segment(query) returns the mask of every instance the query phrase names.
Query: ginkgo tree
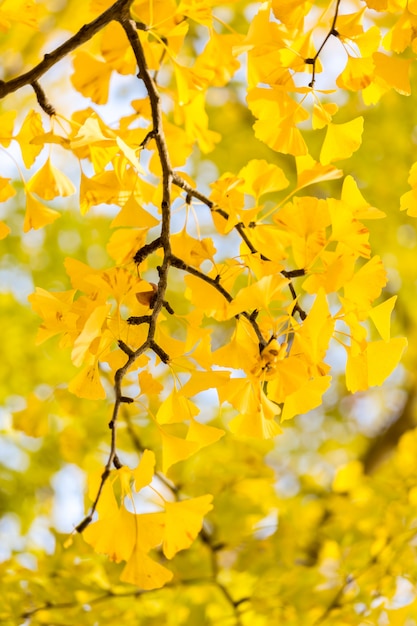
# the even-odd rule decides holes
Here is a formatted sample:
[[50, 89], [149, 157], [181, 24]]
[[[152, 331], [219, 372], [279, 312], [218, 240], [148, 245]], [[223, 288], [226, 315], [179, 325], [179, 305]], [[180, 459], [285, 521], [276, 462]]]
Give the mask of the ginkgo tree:
[[[115, 619], [142, 624], [417, 624], [416, 560], [417, 440], [414, 429], [413, 348], [399, 368], [408, 340], [412, 347], [415, 293], [401, 287], [413, 284], [417, 177], [409, 146], [413, 140], [412, 72], [415, 65], [417, 4], [398, 0], [269, 1], [262, 4], [164, 0], [104, 0], [57, 2], [4, 0], [0, 5], [1, 48], [4, 59], [0, 89], [0, 194], [4, 305], [3, 457], [0, 531], [5, 545], [1, 569], [5, 595], [0, 615], [3, 624], [111, 624]], [[379, 144], [391, 141], [387, 121], [396, 120], [396, 140], [389, 145], [397, 166], [385, 172]], [[78, 500], [85, 495], [84, 514], [71, 501], [70, 476], [78, 476]], [[371, 421], [387, 430], [367, 445]], [[391, 239], [396, 230], [410, 254], [403, 253]]]

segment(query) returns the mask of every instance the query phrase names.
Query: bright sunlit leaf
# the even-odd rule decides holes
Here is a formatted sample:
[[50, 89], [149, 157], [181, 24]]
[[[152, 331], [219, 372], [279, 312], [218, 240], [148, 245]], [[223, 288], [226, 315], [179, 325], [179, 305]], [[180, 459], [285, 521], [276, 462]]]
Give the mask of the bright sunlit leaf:
[[26, 198], [26, 211], [23, 229], [25, 233], [32, 229], [37, 230], [55, 221], [60, 215], [60, 213], [46, 206], [34, 197], [31, 193], [27, 193]]
[[162, 441], [162, 469], [165, 474], [171, 466], [190, 457], [198, 451], [201, 447], [196, 441], [187, 441], [170, 434], [165, 430], [159, 427], [159, 431]]
[[147, 485], [151, 483], [154, 473], [155, 464], [156, 462], [154, 453], [150, 450], [144, 450], [139, 463], [138, 467], [133, 471], [134, 483], [134, 487], [137, 492], [141, 489]]
[[74, 72], [71, 77], [71, 81], [77, 91], [79, 91], [84, 97], [88, 97], [97, 104], [104, 104], [108, 101], [109, 83], [112, 69], [108, 64], [97, 59], [89, 53], [83, 50], [76, 51], [73, 62]]
[[71, 380], [68, 386], [69, 391], [80, 398], [92, 399], [103, 399], [107, 396], [101, 381], [97, 362], [93, 365], [87, 365]]
[[11, 229], [2, 221], [0, 221], [0, 240], [5, 238], [11, 231]]
[[328, 125], [324, 142], [323, 143], [320, 155], [320, 162], [324, 165], [330, 164], [334, 161], [342, 160], [348, 158], [360, 147], [362, 140], [364, 118], [361, 116], [342, 124], [336, 124], [332, 123]]
[[172, 559], [176, 553], [189, 547], [194, 540], [202, 528], [204, 516], [213, 508], [212, 503], [213, 498], [210, 494], [178, 502], [165, 502], [166, 520], [166, 524], [163, 545], [163, 551], [166, 557]]
[[75, 193], [75, 187], [68, 177], [54, 166], [48, 158], [45, 163], [27, 183], [27, 188], [31, 193], [35, 193], [45, 200], [50, 200], [58, 196], [66, 197]]
[[162, 587], [173, 578], [172, 572], [149, 557], [145, 552], [140, 549], [139, 542], [133, 551], [131, 556], [122, 572], [120, 579], [121, 581], [135, 585], [144, 590], [158, 589]]

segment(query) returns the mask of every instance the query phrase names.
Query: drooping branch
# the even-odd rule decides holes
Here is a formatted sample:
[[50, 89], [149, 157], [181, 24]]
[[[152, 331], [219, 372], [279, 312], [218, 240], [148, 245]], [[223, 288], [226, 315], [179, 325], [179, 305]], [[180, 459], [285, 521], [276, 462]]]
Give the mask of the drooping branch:
[[161, 205], [162, 219], [160, 236], [137, 252], [135, 256], [135, 262], [140, 263], [150, 254], [159, 248], [163, 248], [163, 260], [159, 270], [159, 278], [155, 296], [152, 303], [152, 314], [141, 317], [130, 323], [148, 323], [148, 331], [146, 340], [137, 350], [133, 351], [123, 343], [118, 345], [128, 357], [124, 365], [116, 371], [114, 379], [114, 389], [115, 397], [112, 417], [109, 426], [111, 430], [111, 442], [110, 451], [95, 500], [88, 515], [75, 529], [81, 533], [91, 522], [105, 483], [110, 473], [111, 466], [122, 467], [116, 452], [116, 429], [120, 408], [126, 401], [122, 391], [122, 383], [125, 376], [138, 358], [148, 349], [152, 351], [165, 363], [169, 363], [170, 357], [155, 340], [155, 335], [158, 316], [164, 306], [169, 312], [173, 311], [164, 298], [168, 282], [168, 274], [171, 262], [170, 226], [171, 218], [171, 195], [172, 169], [162, 125], [162, 113], [159, 93], [148, 69], [144, 52], [134, 24], [130, 17], [129, 10], [130, 3], [120, 4], [116, 17], [124, 29], [136, 59], [138, 67], [138, 77], [145, 84], [151, 107], [153, 128], [152, 136], [156, 143], [162, 171], [162, 200]]

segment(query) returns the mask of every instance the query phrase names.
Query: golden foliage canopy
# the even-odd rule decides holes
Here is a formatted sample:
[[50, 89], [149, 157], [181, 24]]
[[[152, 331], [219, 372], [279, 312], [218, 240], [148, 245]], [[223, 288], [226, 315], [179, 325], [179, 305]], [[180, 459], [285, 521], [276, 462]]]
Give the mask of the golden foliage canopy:
[[[123, 623], [190, 625], [415, 624], [417, 620], [417, 556], [415, 548], [417, 477], [414, 384], [415, 361], [415, 263], [417, 200], [417, 165], [414, 161], [417, 2], [394, 0], [270, 0], [257, 6], [242, 0], [227, 3], [198, 0], [102, 0], [58, 2], [4, 0], [0, 5], [2, 68], [0, 87], [0, 221], [3, 328], [2, 436], [0, 535], [5, 540], [0, 562], [5, 598], [0, 609], [2, 624], [104, 624]], [[79, 504], [85, 490], [87, 510]]]

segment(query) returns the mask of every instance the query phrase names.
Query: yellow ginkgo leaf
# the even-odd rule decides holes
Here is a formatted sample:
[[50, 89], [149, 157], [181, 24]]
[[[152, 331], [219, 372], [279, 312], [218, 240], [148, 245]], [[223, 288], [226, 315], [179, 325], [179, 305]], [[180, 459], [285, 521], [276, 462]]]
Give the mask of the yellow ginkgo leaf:
[[45, 200], [50, 200], [58, 196], [66, 197], [75, 193], [75, 187], [68, 177], [55, 167], [48, 158], [45, 163], [32, 177], [27, 184], [27, 188], [31, 193], [35, 193]]
[[180, 0], [177, 10], [177, 14], [185, 16], [204, 26], [211, 27], [212, 23], [211, 5], [203, 2], [195, 2], [195, 0]]
[[0, 117], [0, 144], [5, 147], [8, 147], [13, 137], [14, 122], [17, 114], [17, 112], [12, 110], [2, 114]]
[[338, 108], [337, 104], [331, 103], [327, 103], [323, 104], [315, 104], [313, 108], [312, 119], [312, 129], [319, 129], [323, 128], [329, 124], [332, 120], [333, 115], [337, 112]]
[[193, 396], [205, 390], [219, 387], [226, 384], [230, 378], [230, 372], [226, 371], [194, 371], [189, 379], [183, 386], [178, 393], [187, 397]]
[[104, 388], [101, 382], [98, 367], [98, 363], [85, 366], [70, 382], [68, 388], [70, 392], [79, 397], [87, 399], [104, 399], [106, 395]]
[[360, 147], [362, 140], [364, 118], [360, 116], [350, 121], [342, 124], [336, 124], [332, 123], [328, 125], [326, 135], [322, 147], [320, 155], [320, 162], [325, 165], [332, 162], [348, 158]]
[[169, 570], [152, 559], [140, 548], [139, 542], [134, 549], [120, 577], [121, 581], [135, 585], [142, 589], [147, 590], [158, 589], [162, 587], [173, 578], [173, 574]]
[[202, 53], [198, 55], [194, 64], [193, 69], [198, 81], [204, 78], [207, 82], [207, 76], [212, 86], [220, 87], [229, 84], [235, 72], [240, 66], [239, 60], [237, 59], [236, 48], [243, 40], [243, 36], [238, 34], [217, 33], [215, 29], [211, 29], [212, 35]]
[[[144, 173], [144, 171], [140, 164], [136, 154], [135, 150], [130, 147], [126, 143], [121, 137], [117, 136], [116, 138], [116, 142], [120, 150], [126, 159], [135, 169], [137, 173]], [[136, 148], [139, 149], [139, 146]]]
[[310, 378], [308, 365], [302, 354], [294, 356], [289, 356], [275, 364], [276, 375], [272, 380], [268, 382], [268, 397], [278, 404], [282, 404], [286, 398], [306, 384]]
[[160, 324], [157, 328], [155, 338], [158, 344], [167, 354], [171, 360], [177, 359], [181, 359], [185, 352], [185, 342], [180, 340], [173, 337], [169, 327], [165, 324]]
[[41, 437], [49, 433], [50, 410], [45, 400], [40, 400], [37, 396], [32, 393], [27, 399], [27, 405], [25, 409], [13, 413], [13, 428], [22, 432], [31, 437]]
[[276, 18], [289, 27], [293, 28], [303, 22], [306, 11], [306, 5], [310, 4], [309, 0], [273, 0], [272, 4], [273, 12]]
[[19, 144], [22, 154], [23, 162], [28, 169], [32, 166], [36, 158], [43, 149], [43, 143], [34, 143], [33, 140], [38, 137], [43, 135], [44, 133], [41, 116], [38, 112], [30, 111], [26, 117], [16, 138]]
[[116, 136], [114, 132], [106, 126], [96, 112], [92, 112], [91, 114], [83, 118], [83, 122], [77, 129], [76, 133], [71, 140], [71, 149], [78, 149], [84, 147], [88, 147], [92, 145], [99, 145], [103, 147], [114, 145]]
[[230, 431], [240, 436], [262, 439], [271, 439], [281, 433], [282, 431], [277, 422], [273, 419], [265, 418], [263, 411], [261, 411], [259, 406], [258, 410], [250, 413], [241, 413], [232, 419], [229, 425]]
[[4, 222], [0, 220], [0, 240], [6, 238], [7, 236], [11, 231], [9, 227]]
[[320, 289], [309, 313], [301, 328], [296, 331], [292, 348], [292, 354], [304, 353], [309, 362], [316, 364], [320, 364], [324, 359], [334, 328], [334, 320], [330, 312], [329, 305], [324, 290]]
[[174, 389], [161, 404], [156, 415], [157, 422], [161, 424], [176, 423], [191, 419], [200, 412], [197, 406], [192, 401], [180, 394]]
[[368, 380], [369, 386], [380, 386], [393, 371], [400, 361], [402, 355], [407, 345], [407, 339], [403, 337], [394, 338], [389, 341], [378, 341], [369, 343], [366, 350], [368, 366]]
[[170, 559], [174, 557], [176, 553], [189, 547], [195, 539], [202, 528], [204, 515], [214, 508], [212, 505], [213, 495], [205, 495], [200, 497], [177, 502], [165, 502], [166, 522], [163, 544], [163, 551], [166, 557]]
[[10, 178], [8, 178], [0, 177], [0, 202], [3, 202], [14, 196], [16, 193], [15, 189], [9, 184]]
[[102, 554], [106, 554], [113, 561], [118, 563], [123, 560], [128, 560], [131, 555], [135, 545], [137, 533], [136, 526], [136, 516], [126, 510], [125, 506], [121, 506], [111, 515], [90, 524], [83, 532], [83, 537], [86, 542], [93, 547], [96, 552]]
[[71, 81], [76, 90], [86, 97], [88, 97], [97, 104], [105, 104], [108, 99], [109, 83], [111, 74], [113, 70], [111, 66], [105, 62], [100, 61], [84, 50], [80, 50], [75, 54], [73, 62], [74, 72], [71, 77]]
[[368, 377], [368, 367], [366, 353], [362, 352], [358, 354], [356, 350], [352, 350], [350, 347], [347, 347], [347, 358], [345, 374], [346, 374], [346, 386], [349, 391], [353, 393], [366, 390], [369, 388]]
[[279, 274], [284, 267], [281, 261], [288, 257], [288, 248], [291, 244], [291, 239], [290, 235], [272, 224], [267, 224], [257, 223], [255, 228], [251, 231], [251, 241], [257, 250], [268, 250], [268, 261], [263, 260], [261, 255], [253, 255], [248, 256], [246, 243], [242, 241], [241, 250], [241, 254], [248, 258], [246, 261], [258, 279], [270, 274]]
[[345, 68], [336, 81], [338, 86], [341, 88], [356, 91], [366, 88], [372, 82], [375, 66], [375, 65], [371, 57], [366, 58], [356, 57], [348, 55], [348, 59]]
[[115, 481], [117, 480], [120, 485], [120, 499], [122, 503], [126, 497], [132, 498], [132, 490], [131, 486], [133, 474], [131, 469], [124, 465], [121, 467], [117, 468], [115, 474], [116, 476]]
[[[101, 43], [101, 53], [104, 59], [118, 72], [122, 74], [134, 74], [136, 69], [136, 63], [133, 52], [130, 46], [125, 33], [123, 29], [119, 23], [115, 21], [107, 25], [103, 32]], [[108, 6], [101, 8], [100, 13], [104, 11], [112, 3], [107, 3]]]
[[38, 345], [56, 334], [76, 332], [76, 324], [78, 316], [71, 311], [75, 291], [57, 292], [51, 293], [41, 288], [37, 287], [34, 293], [29, 295], [28, 299], [33, 309], [43, 320], [38, 332], [36, 343]]
[[361, 322], [356, 313], [356, 310], [351, 312], [345, 313], [343, 320], [349, 328], [350, 340], [350, 352], [351, 356], [357, 355], [363, 353], [366, 349], [368, 332], [365, 326]]
[[347, 347], [346, 382], [347, 388], [353, 393], [366, 390], [372, 386], [380, 386], [393, 371], [398, 364], [407, 345], [406, 338], [401, 337], [392, 339], [388, 341], [378, 341], [368, 343], [365, 351], [359, 354]]
[[31, 229], [38, 229], [55, 221], [60, 215], [60, 213], [44, 205], [31, 194], [27, 192], [26, 197], [26, 210], [24, 224], [23, 228], [24, 232], [28, 232]]
[[275, 119], [262, 119], [256, 121], [253, 127], [255, 132], [255, 136], [267, 144], [272, 149], [285, 154], [290, 154], [296, 156], [304, 155], [308, 153], [307, 145], [300, 130], [296, 127], [292, 120], [287, 120], [281, 124], [277, 124]]
[[202, 424], [196, 420], [192, 419], [187, 433], [186, 440], [193, 442], [198, 443], [201, 448], [210, 445], [214, 443], [224, 436], [225, 432], [221, 429], [210, 426], [206, 424]]
[[317, 162], [308, 154], [296, 157], [297, 179], [297, 189], [299, 190], [309, 185], [328, 180], [334, 180], [340, 178], [343, 174], [342, 170], [340, 170], [329, 164], [325, 165]]
[[148, 371], [144, 370], [138, 374], [138, 380], [141, 392], [141, 395], [151, 396], [154, 395], [158, 395], [163, 389], [163, 385], [159, 381], [155, 380], [151, 374]]
[[71, 357], [74, 365], [79, 366], [82, 364], [91, 345], [94, 340], [101, 335], [103, 325], [111, 308], [111, 304], [105, 304], [95, 308], [87, 320], [82, 331], [75, 341]]
[[184, 227], [180, 232], [171, 236], [171, 244], [173, 254], [179, 256], [183, 261], [196, 267], [200, 266], [202, 262], [208, 259], [212, 260], [216, 252], [216, 249], [211, 238], [196, 239], [192, 237], [187, 233]]
[[119, 306], [129, 295], [133, 293], [141, 282], [136, 276], [123, 267], [114, 267], [102, 272], [95, 272], [90, 270], [87, 280], [91, 285], [96, 287], [96, 290], [102, 298], [107, 295], [111, 296], [115, 299]]
[[199, 450], [201, 446], [195, 442], [185, 440], [170, 434], [160, 427], [159, 430], [162, 440], [162, 468], [164, 473], [166, 473], [170, 467], [176, 463], [189, 458]]
[[392, 297], [370, 310], [369, 315], [370, 318], [374, 323], [382, 339], [387, 342], [390, 340], [390, 321], [392, 312], [394, 308], [397, 296], [392, 296]]
[[135, 520], [137, 531], [138, 543], [140, 544], [140, 548], [146, 552], [162, 544], [166, 521], [166, 512], [156, 512], [152, 513], [140, 514], [135, 516]]
[[322, 401], [322, 397], [325, 391], [329, 388], [331, 380], [331, 376], [323, 376], [321, 377], [312, 379], [308, 381], [297, 390], [285, 398], [281, 421], [284, 421], [290, 419], [296, 415], [306, 413], [320, 405]]
[[110, 171], [106, 171], [89, 178], [81, 171], [80, 192], [80, 210], [82, 215], [85, 215], [92, 206], [104, 203], [110, 204], [117, 202], [119, 186], [115, 172]]
[[204, 311], [207, 316], [212, 316], [219, 320], [227, 319], [226, 315], [227, 305], [227, 301], [223, 295], [214, 287], [197, 277], [189, 274], [185, 276], [184, 280], [187, 286], [185, 295], [191, 302], [194, 306]]
[[369, 230], [360, 222], [353, 218], [351, 208], [341, 201], [329, 198], [327, 202], [332, 223], [332, 234], [328, 241], [337, 241], [343, 244], [353, 252], [357, 256], [361, 256], [365, 258], [370, 258], [371, 250], [369, 242]]
[[375, 52], [373, 55], [373, 60], [375, 64], [375, 75], [379, 78], [383, 79], [388, 86], [393, 88], [402, 95], [410, 95], [411, 91], [410, 82], [410, 67], [412, 60], [410, 59], [402, 59], [395, 56], [390, 56], [380, 52]]
[[380, 294], [387, 281], [387, 275], [380, 257], [376, 255], [369, 260], [366, 264], [362, 266], [344, 286], [344, 298], [340, 297], [346, 312], [355, 308], [360, 316], [366, 317], [371, 304]]
[[66, 272], [70, 279], [73, 288], [88, 294], [92, 294], [97, 293], [97, 287], [91, 281], [92, 277], [100, 274], [99, 270], [93, 269], [88, 265], [76, 259], [67, 256], [64, 261], [64, 265]]
[[145, 243], [147, 229], [119, 229], [113, 233], [106, 247], [107, 252], [119, 266], [132, 261], [135, 254]]
[[158, 220], [142, 207], [136, 200], [133, 194], [132, 194], [122, 208], [118, 214], [113, 220], [111, 224], [112, 227], [128, 227], [151, 228], [158, 224]]
[[290, 184], [281, 168], [274, 164], [271, 164], [264, 160], [258, 159], [253, 159], [239, 171], [238, 177], [244, 181], [241, 186], [241, 190], [245, 193], [253, 196], [256, 200], [263, 194], [284, 189]]
[[269, 310], [275, 300], [284, 300], [284, 290], [288, 284], [287, 279], [278, 274], [265, 276], [253, 284], [240, 290], [229, 306], [227, 316], [230, 318], [243, 311], [256, 309], [261, 310]]
[[350, 207], [353, 215], [356, 219], [378, 219], [384, 217], [385, 213], [369, 204], [362, 195], [354, 178], [350, 174], [344, 179], [342, 188], [341, 199], [344, 203]]
[[38, 22], [40, 15], [40, 5], [34, 0], [6, 0], [1, 3], [0, 18], [0, 29], [6, 31], [11, 26], [10, 22], [16, 22], [20, 24], [24, 24], [34, 29], [38, 29]]
[[[198, 93], [191, 101], [183, 106], [184, 113], [185, 127], [187, 138], [196, 140], [200, 149], [203, 153], [207, 153], [214, 149], [215, 145], [221, 138], [220, 133], [213, 131], [208, 128], [209, 121], [208, 116], [205, 110], [205, 99], [204, 94]], [[181, 150], [180, 146], [177, 147]]]
[[[243, 368], [246, 372], [250, 372], [257, 367], [259, 360], [259, 343], [251, 327], [247, 324], [245, 320], [240, 318], [237, 322], [235, 330], [230, 340], [224, 346], [213, 352], [213, 362], [221, 366], [239, 369]], [[230, 380], [226, 385], [218, 388], [219, 395], [225, 389], [227, 394], [229, 385], [233, 385], [238, 381], [243, 380], [234, 378]]]
[[417, 189], [413, 187], [413, 189], [403, 194], [400, 199], [400, 210], [407, 210], [407, 214], [412, 217], [417, 217]]
[[144, 487], [150, 484], [152, 480], [154, 474], [155, 462], [155, 454], [150, 450], [145, 449], [141, 457], [140, 461], [137, 467], [133, 472], [134, 484], [134, 488], [136, 492], [140, 491]]
[[256, 413], [259, 409], [260, 402], [259, 385], [259, 381], [246, 377], [242, 378], [231, 378], [226, 385], [218, 390], [220, 403], [226, 402], [230, 403], [235, 409], [245, 414]]

